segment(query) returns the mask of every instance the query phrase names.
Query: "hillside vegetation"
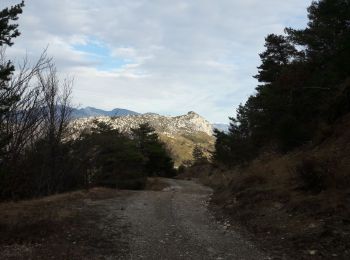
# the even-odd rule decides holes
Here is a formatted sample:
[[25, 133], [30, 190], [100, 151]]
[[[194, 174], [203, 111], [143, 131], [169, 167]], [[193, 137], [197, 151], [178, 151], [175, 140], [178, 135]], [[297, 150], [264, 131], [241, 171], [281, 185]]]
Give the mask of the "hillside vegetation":
[[189, 168], [183, 177], [200, 178], [202, 182], [214, 188], [215, 192], [212, 198], [212, 203], [220, 208], [235, 222], [243, 223], [246, 228], [254, 235], [253, 239], [257, 239], [278, 256], [284, 255], [287, 259], [309, 259], [313, 256], [317, 259], [347, 259], [350, 255], [348, 247], [350, 243], [350, 209], [349, 205], [350, 185], [350, 134], [347, 130], [350, 126], [350, 114], [335, 123], [332, 134], [318, 146], [307, 145], [287, 154], [274, 153], [264, 154], [247, 164], [231, 168], [216, 165], [199, 165]]
[[203, 132], [198, 132], [196, 133], [186, 134], [180, 135], [176, 135], [172, 136], [160, 134], [160, 138], [166, 145], [174, 162], [175, 166], [179, 166], [185, 164], [189, 164], [194, 161], [193, 152], [196, 147], [200, 147], [204, 154], [206, 158], [211, 158], [211, 153], [214, 149], [215, 139], [211, 136]]
[[217, 140], [215, 157], [216, 161], [233, 165], [241, 164], [253, 159], [262, 153], [270, 151], [287, 152], [308, 143], [316, 144], [328, 136], [334, 122], [350, 111], [350, 30], [349, 21], [350, 11], [349, 2], [345, 0], [325, 0], [313, 2], [308, 9], [309, 22], [307, 28], [298, 30], [290, 28], [285, 29], [285, 35], [268, 35], [265, 40], [265, 51], [260, 54], [261, 60], [258, 73], [255, 77], [259, 82], [255, 93], [249, 97], [246, 103], [239, 106], [236, 115], [231, 118], [231, 125], [229, 134], [216, 131]]
[[163, 116], [156, 114], [149, 114], [114, 117], [92, 117], [77, 119], [71, 122], [72, 136], [73, 136], [82, 132], [88, 132], [93, 125], [94, 120], [95, 121], [101, 122], [109, 124], [114, 129], [116, 129], [122, 133], [129, 134], [133, 128], [137, 128], [141, 124], [147, 123], [154, 128], [155, 132], [159, 135], [160, 139], [164, 142], [174, 162], [177, 167], [184, 163], [187, 164], [194, 159], [193, 158], [192, 153], [195, 146], [200, 146], [207, 158], [210, 158], [213, 150], [215, 140], [212, 134], [212, 125], [202, 117], [196, 113], [191, 111], [185, 115], [172, 117], [168, 116]]
[[[115, 129], [107, 122], [89, 121], [89, 131], [72, 132], [70, 128], [73, 110], [71, 104], [73, 79], [67, 79], [60, 81], [53, 59], [47, 56], [45, 50], [35, 64], [31, 64], [26, 58], [16, 69], [6, 56], [6, 48], [14, 44], [13, 40], [20, 35], [16, 22], [24, 7], [24, 2], [0, 11], [0, 200], [10, 200], [44, 196], [79, 189], [86, 189], [97, 186], [104, 186], [116, 188], [141, 189], [145, 187], [147, 176], [173, 177], [176, 173], [173, 162], [165, 145], [151, 126], [144, 121], [129, 128], [129, 133], [123, 133]], [[119, 111], [129, 113], [133, 111], [121, 111], [117, 109], [109, 112], [115, 114]], [[88, 111], [98, 113], [102, 111]]]
[[191, 177], [200, 177], [206, 183], [214, 187], [216, 191], [213, 197], [214, 204], [218, 205], [235, 220], [242, 223], [268, 246], [293, 259], [328, 258], [348, 259], [350, 255], [348, 247], [350, 240], [350, 209], [349, 205], [350, 183], [350, 138], [349, 134], [350, 116], [350, 2], [345, 0], [315, 0], [308, 9], [309, 22], [305, 29], [286, 28], [284, 35], [271, 34], [266, 37], [265, 51], [260, 54], [261, 64], [255, 77], [259, 82], [255, 92], [248, 99], [246, 103], [239, 106], [236, 115], [232, 117], [229, 132], [215, 131], [216, 140], [213, 165], [196, 165], [187, 170], [184, 176]]

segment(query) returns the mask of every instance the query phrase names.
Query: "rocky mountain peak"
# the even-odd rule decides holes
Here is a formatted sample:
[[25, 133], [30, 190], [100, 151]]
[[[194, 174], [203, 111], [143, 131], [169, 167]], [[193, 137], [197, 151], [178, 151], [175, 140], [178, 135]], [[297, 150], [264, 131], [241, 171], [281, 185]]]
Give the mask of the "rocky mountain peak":
[[179, 166], [183, 161], [192, 160], [192, 152], [195, 146], [199, 145], [206, 151], [211, 151], [214, 143], [213, 130], [212, 125], [204, 118], [198, 114], [190, 110], [187, 114], [178, 116], [163, 116], [158, 114], [150, 113], [136, 115], [118, 116], [103, 116], [79, 118], [72, 121], [71, 126], [76, 138], [81, 131], [90, 129], [94, 125], [93, 121], [97, 120], [97, 121], [106, 123], [119, 130], [122, 132], [129, 133], [132, 128], [136, 128], [143, 123], [149, 123], [156, 131], [169, 148], [176, 165]]
[[130, 115], [119, 117], [112, 117], [100, 116], [96, 117], [80, 118], [73, 121], [73, 126], [78, 129], [87, 128], [91, 127], [93, 120], [101, 121], [109, 124], [113, 127], [123, 132], [130, 132], [130, 129], [137, 128], [140, 124], [144, 123], [148, 123], [155, 128], [157, 132], [169, 135], [178, 134], [191, 134], [197, 132], [202, 132], [208, 135], [212, 136], [212, 126], [207, 120], [196, 113], [190, 110], [186, 115], [176, 116], [175, 117], [169, 116], [163, 116], [156, 114], [152, 113], [148, 113], [140, 115]]

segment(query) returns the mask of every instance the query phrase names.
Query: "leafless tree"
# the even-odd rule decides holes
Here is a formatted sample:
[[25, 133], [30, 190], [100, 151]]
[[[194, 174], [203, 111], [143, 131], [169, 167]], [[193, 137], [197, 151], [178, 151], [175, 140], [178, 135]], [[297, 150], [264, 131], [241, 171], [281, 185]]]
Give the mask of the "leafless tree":
[[71, 116], [71, 99], [73, 80], [71, 79], [66, 79], [65, 78], [61, 86], [57, 76], [57, 72], [55, 67], [53, 63], [49, 63], [48, 70], [39, 72], [38, 76], [39, 82], [40, 87], [43, 94], [44, 99], [43, 120], [44, 118], [43, 127], [44, 135], [48, 138], [49, 142], [61, 142], [65, 135], [67, 134], [68, 126]]
[[[73, 79], [66, 79], [60, 82], [55, 66], [51, 58], [48, 58], [45, 50], [38, 59], [36, 63], [31, 64], [27, 57], [18, 65], [15, 73], [11, 76], [11, 80], [5, 83], [8, 84], [0, 89], [0, 100], [10, 100], [8, 107], [1, 108], [0, 119], [0, 127], [1, 135], [7, 137], [6, 143], [0, 147], [2, 152], [0, 167], [4, 167], [8, 179], [9, 185], [14, 185], [13, 182], [17, 182], [25, 179], [29, 169], [20, 169], [33, 167], [36, 168], [35, 177], [31, 171], [31, 180], [37, 188], [37, 194], [54, 192], [59, 189], [55, 183], [60, 183], [64, 185], [64, 175], [59, 169], [62, 141], [68, 133], [68, 129], [71, 113], [71, 99]], [[5, 51], [0, 51], [0, 64], [6, 64], [6, 60]], [[39, 160], [35, 159], [35, 153], [42, 155]]]
[[[6, 111], [0, 119], [0, 126], [11, 138], [6, 150], [11, 157], [17, 157], [25, 148], [34, 143], [41, 138], [46, 138], [51, 142], [60, 142], [66, 133], [71, 113], [71, 99], [73, 79], [65, 79], [61, 86], [58, 79], [57, 72], [52, 59], [47, 57], [45, 50], [34, 65], [31, 67], [27, 58], [20, 64], [16, 74], [12, 78], [5, 90], [0, 93], [0, 99], [12, 99], [16, 100]], [[6, 62], [4, 52], [0, 52], [0, 64]]]
[[[43, 95], [40, 87], [37, 83], [37, 78], [41, 72], [47, 69], [51, 63], [51, 59], [47, 58], [46, 51], [44, 51], [35, 64], [31, 65], [26, 57], [21, 63], [16, 73], [8, 83], [8, 85], [0, 94], [0, 100], [13, 100], [10, 106], [4, 109], [0, 119], [0, 125], [2, 132], [9, 137], [9, 142], [6, 144], [5, 155], [9, 161], [16, 160], [27, 146], [36, 141], [40, 136], [40, 130], [43, 120], [43, 116], [42, 112], [43, 108]], [[4, 52], [0, 52], [0, 63], [6, 62], [6, 60]]]
[[57, 158], [60, 156], [60, 145], [68, 132], [68, 128], [71, 115], [71, 99], [73, 79], [65, 79], [62, 84], [60, 84], [55, 67], [53, 63], [49, 63], [48, 69], [38, 73], [38, 80], [43, 97], [43, 106], [42, 113], [43, 117], [42, 130], [43, 137], [47, 146], [47, 172], [41, 173], [44, 175], [42, 180], [46, 180], [46, 184], [48, 192], [51, 193], [53, 183], [56, 185], [63, 182], [64, 174], [60, 171]]

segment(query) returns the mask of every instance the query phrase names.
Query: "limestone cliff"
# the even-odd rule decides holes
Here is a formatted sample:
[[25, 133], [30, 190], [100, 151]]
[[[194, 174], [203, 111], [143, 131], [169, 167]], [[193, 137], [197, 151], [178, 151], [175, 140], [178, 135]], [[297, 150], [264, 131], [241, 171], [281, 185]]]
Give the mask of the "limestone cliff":
[[114, 128], [127, 133], [133, 128], [137, 128], [141, 123], [149, 123], [156, 131], [167, 146], [172, 155], [176, 165], [180, 164], [184, 161], [192, 159], [192, 150], [197, 145], [201, 146], [206, 154], [209, 155], [209, 151], [213, 149], [214, 140], [212, 126], [208, 121], [196, 113], [192, 111], [184, 115], [178, 116], [164, 116], [152, 113], [150, 113], [139, 115], [132, 115], [116, 117], [96, 117], [80, 118], [72, 121], [72, 128], [76, 130], [77, 133], [84, 129], [88, 129], [93, 125], [93, 121], [96, 120], [107, 123]]

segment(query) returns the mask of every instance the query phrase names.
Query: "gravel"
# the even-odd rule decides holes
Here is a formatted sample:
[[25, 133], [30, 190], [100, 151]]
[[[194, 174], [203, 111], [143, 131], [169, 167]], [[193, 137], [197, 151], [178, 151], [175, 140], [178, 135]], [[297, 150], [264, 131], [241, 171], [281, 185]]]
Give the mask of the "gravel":
[[245, 239], [231, 228], [230, 224], [217, 222], [214, 217], [207, 208], [208, 203], [212, 190], [192, 181], [177, 180], [171, 179], [163, 179], [170, 185], [165, 190], [157, 192], [153, 191], [143, 191], [135, 193], [127, 199], [123, 219], [128, 222], [129, 230], [129, 237], [130, 259], [247, 259], [251, 260], [256, 259], [270, 259], [251, 243]]
[[[5, 223], [13, 227], [5, 221], [18, 207], [28, 214], [26, 220], [33, 224], [22, 223], [21, 219], [16, 220], [23, 224], [12, 232], [2, 233], [2, 243], [0, 243], [0, 259], [128, 259], [249, 259], [269, 259], [251, 243], [237, 232], [226, 220], [218, 221], [208, 209], [208, 203], [212, 190], [192, 181], [188, 181], [169, 179], [161, 179], [166, 184], [166, 188], [161, 191], [120, 191], [100, 189], [94, 192], [60, 195], [62, 199], [54, 199], [49, 203], [40, 200], [32, 202], [32, 207], [28, 207], [24, 202], [16, 207], [8, 206], [7, 213], [3, 213], [3, 224], [0, 228], [5, 227]], [[48, 223], [37, 220], [37, 208], [42, 208], [41, 216], [46, 216]], [[60, 218], [51, 218], [60, 214], [68, 216]]]

